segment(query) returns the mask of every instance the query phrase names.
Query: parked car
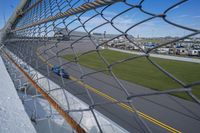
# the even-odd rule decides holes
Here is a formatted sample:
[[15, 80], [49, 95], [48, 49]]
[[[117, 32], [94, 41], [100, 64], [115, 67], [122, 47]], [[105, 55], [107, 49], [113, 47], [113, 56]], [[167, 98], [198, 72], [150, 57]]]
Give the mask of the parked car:
[[65, 35], [61, 33], [56, 33], [55, 36], [58, 41], [69, 41], [70, 39], [71, 38], [67, 35]]
[[62, 68], [60, 67], [54, 66], [54, 68], [53, 66], [51, 70], [56, 74], [64, 78], [69, 79], [70, 77], [68, 73]]
[[186, 48], [176, 48], [176, 54], [179, 55], [188, 55], [188, 52]]
[[200, 50], [190, 49], [192, 50], [188, 50], [188, 55], [191, 56], [198, 56]]

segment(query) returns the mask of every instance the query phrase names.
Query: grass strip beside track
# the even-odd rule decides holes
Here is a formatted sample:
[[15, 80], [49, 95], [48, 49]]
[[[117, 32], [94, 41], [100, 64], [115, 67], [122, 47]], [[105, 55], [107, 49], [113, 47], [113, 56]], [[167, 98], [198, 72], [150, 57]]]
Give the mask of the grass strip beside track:
[[[156, 90], [166, 90], [170, 88], [177, 88], [181, 86], [177, 84], [177, 83], [168, 77], [151, 64], [146, 58], [147, 57], [142, 57], [119, 64], [113, 66], [112, 71], [116, 74], [118, 78], [134, 83], [150, 88]], [[169, 72], [182, 81], [186, 83], [192, 83], [192, 82], [200, 80], [200, 64], [194, 63], [185, 62], [169, 60], [165, 59], [155, 58], [150, 58], [157, 63]], [[86, 67], [91, 68], [95, 70], [98, 70], [107, 69], [107, 67], [103, 62], [96, 52], [91, 53], [80, 56], [78, 60], [80, 64]], [[100, 52], [106, 60], [110, 63], [111, 63], [132, 57], [136, 55], [109, 50], [101, 50]], [[187, 94], [182, 92], [183, 93], [177, 93], [173, 95], [175, 95], [182, 98], [191, 100], [191, 99]], [[196, 86], [193, 90], [193, 94], [195, 94], [199, 99], [200, 97], [200, 90], [195, 89], [200, 87]], [[72, 55], [65, 55], [64, 58], [68, 60], [74, 60], [75, 57]]]

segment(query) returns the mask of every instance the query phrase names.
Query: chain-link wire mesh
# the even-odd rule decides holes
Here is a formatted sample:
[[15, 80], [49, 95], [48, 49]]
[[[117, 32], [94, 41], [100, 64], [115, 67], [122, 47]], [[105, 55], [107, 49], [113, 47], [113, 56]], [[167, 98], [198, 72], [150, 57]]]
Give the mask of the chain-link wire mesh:
[[[177, 98], [167, 94], [172, 94], [181, 97], [185, 97], [191, 101], [195, 102], [195, 108], [200, 102], [198, 92], [200, 81], [199, 75], [196, 80], [188, 81], [182, 80], [182, 77], [175, 74], [156, 59], [151, 57], [149, 53], [155, 53], [156, 49], [179, 43], [185, 39], [198, 37], [200, 31], [193, 26], [189, 26], [170, 18], [170, 13], [180, 6], [189, 4], [190, 1], [184, 0], [170, 2], [162, 7], [153, 7], [161, 10], [155, 12], [149, 3], [145, 0], [134, 1], [130, 0], [98, 0], [94, 1], [90, 0], [29, 0], [19, 15], [5, 41], [4, 42], [6, 47], [24, 61], [41, 73], [61, 86], [60, 90], [66, 90], [88, 104], [89, 108], [84, 110], [71, 108], [66, 95], [65, 97], [66, 105], [62, 106], [69, 112], [77, 112], [90, 111], [95, 120], [99, 132], [103, 131], [94, 110], [97, 110], [130, 132], [179, 132], [179, 130], [165, 124], [159, 122], [155, 119], [141, 112], [140, 109], [145, 110], [144, 106], [149, 106], [143, 101], [148, 101], [155, 102], [154, 96], [159, 99], [170, 99], [177, 102], [177, 105], [180, 105], [199, 121], [200, 115], [187, 106], [182, 105]], [[143, 48], [144, 44], [138, 36], [140, 33], [139, 29], [151, 28], [153, 21], [159, 21], [158, 24], [167, 26], [171, 29], [176, 29], [185, 33], [178, 37], [159, 38], [161, 40], [156, 46], [146, 49]], [[125, 54], [111, 50], [129, 49], [133, 47], [141, 54]], [[70, 76], [68, 80], [64, 75], [58, 73], [59, 77], [55, 73], [54, 69], [58, 68], [66, 71]], [[152, 68], [148, 70], [137, 69], [146, 65]], [[136, 78], [143, 74], [144, 84]], [[136, 73], [125, 74], [130, 69], [135, 69]], [[163, 28], [157, 29], [151, 33], [154, 34]], [[156, 75], [154, 71], [159, 74], [157, 79], [153, 75]], [[161, 91], [154, 91], [147, 88], [153, 88]], [[174, 110], [174, 107], [167, 106], [168, 109]], [[136, 18], [133, 22], [128, 18]], [[165, 80], [161, 84], [159, 78]], [[163, 100], [168, 103], [162, 103], [161, 107], [169, 103]], [[135, 74], [135, 79], [130, 75]], [[157, 83], [151, 86], [151, 82]], [[147, 87], [140, 86], [135, 84], [140, 84]], [[142, 16], [137, 19], [137, 15]], [[137, 61], [141, 63], [137, 66]], [[170, 32], [166, 34], [170, 36]], [[166, 87], [164, 82], [167, 82]], [[155, 108], [155, 111], [160, 111]], [[136, 66], [130, 66], [135, 64]], [[146, 76], [152, 74], [152, 76]]]

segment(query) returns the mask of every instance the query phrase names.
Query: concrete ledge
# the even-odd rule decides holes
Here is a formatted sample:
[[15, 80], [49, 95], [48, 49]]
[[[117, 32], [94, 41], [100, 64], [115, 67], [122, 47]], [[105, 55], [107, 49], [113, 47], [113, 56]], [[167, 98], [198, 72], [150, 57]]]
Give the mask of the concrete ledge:
[[1, 57], [0, 58], [0, 132], [3, 133], [36, 133], [35, 129], [32, 124], [26, 112], [25, 111], [24, 107], [17, 93], [13, 83], [9, 75]]

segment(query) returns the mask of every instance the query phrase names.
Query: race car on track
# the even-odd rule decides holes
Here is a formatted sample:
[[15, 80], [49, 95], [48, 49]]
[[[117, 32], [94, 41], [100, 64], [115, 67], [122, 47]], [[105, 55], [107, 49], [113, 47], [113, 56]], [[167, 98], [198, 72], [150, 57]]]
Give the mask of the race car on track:
[[69, 79], [69, 75], [64, 69], [60, 67], [54, 66], [54, 68], [53, 66], [51, 70], [54, 71], [52, 72], [64, 78]]

